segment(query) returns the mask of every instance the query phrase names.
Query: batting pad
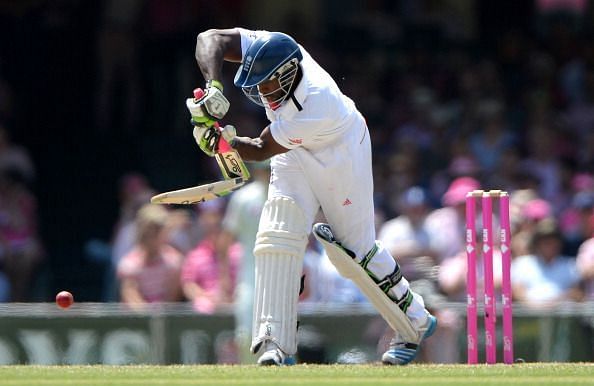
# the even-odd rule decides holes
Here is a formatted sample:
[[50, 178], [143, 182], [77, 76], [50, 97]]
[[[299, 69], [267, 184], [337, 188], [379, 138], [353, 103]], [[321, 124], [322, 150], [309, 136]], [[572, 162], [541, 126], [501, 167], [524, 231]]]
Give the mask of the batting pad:
[[293, 199], [286, 197], [275, 197], [268, 200], [265, 205], [262, 213], [254, 251], [256, 276], [254, 310], [253, 336], [251, 350], [254, 353], [258, 352], [263, 342], [272, 341], [287, 355], [292, 355], [296, 353], [297, 347], [296, 335], [297, 331], [297, 308], [304, 253], [307, 241], [306, 221], [303, 213]]
[[312, 230], [317, 240], [323, 245], [330, 260], [337, 270], [342, 276], [351, 280], [355, 283], [390, 326], [390, 327], [399, 332], [406, 341], [411, 342], [415, 342], [419, 341], [419, 334], [405, 313], [374, 281], [364, 269], [354, 260], [356, 257], [353, 252], [341, 246], [334, 236], [330, 227], [326, 224], [316, 224]]

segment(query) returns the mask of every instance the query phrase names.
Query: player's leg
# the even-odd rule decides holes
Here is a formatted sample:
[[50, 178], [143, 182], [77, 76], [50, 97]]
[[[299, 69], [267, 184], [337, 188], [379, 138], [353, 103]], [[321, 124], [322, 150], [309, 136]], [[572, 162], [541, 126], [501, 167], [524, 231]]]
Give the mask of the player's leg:
[[290, 161], [291, 155], [281, 155], [272, 163], [273, 173], [269, 190], [269, 196], [261, 216], [257, 240], [254, 248], [256, 279], [255, 286], [253, 336], [251, 349], [253, 353], [263, 352], [257, 362], [262, 365], [272, 365], [289, 364], [297, 349], [296, 335], [297, 331], [297, 307], [304, 253], [311, 224], [319, 206], [302, 175], [296, 162]]
[[[326, 172], [319, 171], [311, 173], [310, 178], [315, 179], [317, 175], [324, 175], [313, 182], [324, 213], [332, 227], [314, 226], [314, 233], [323, 244], [332, 262], [336, 265], [339, 272], [353, 280], [366, 295], [390, 325], [403, 336], [406, 343], [405, 349], [418, 345], [426, 335], [430, 335], [435, 321], [425, 308], [422, 297], [410, 290], [408, 281], [403, 277], [397, 262], [375, 239], [375, 232], [373, 198], [373, 185], [371, 165], [371, 151], [368, 133], [360, 138], [354, 138], [344, 148], [334, 150], [325, 158], [325, 154], [316, 154], [316, 159], [308, 164], [311, 168], [322, 159]], [[411, 352], [406, 351], [406, 359], [399, 362], [404, 365], [414, 358]], [[327, 170], [332, 158], [335, 163], [335, 171], [329, 174]], [[325, 240], [323, 228], [331, 232], [333, 239]]]

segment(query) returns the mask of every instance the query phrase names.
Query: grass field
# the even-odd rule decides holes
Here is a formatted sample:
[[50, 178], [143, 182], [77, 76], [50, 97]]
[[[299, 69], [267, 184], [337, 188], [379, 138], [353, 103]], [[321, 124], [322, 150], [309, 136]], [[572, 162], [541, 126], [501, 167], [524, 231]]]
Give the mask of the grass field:
[[569, 364], [530, 364], [526, 363], [509, 366], [500, 364], [491, 366], [481, 365], [474, 366], [460, 365], [411, 365], [404, 367], [388, 367], [377, 365], [300, 365], [288, 367], [226, 366], [207, 365], [195, 366], [0, 366], [0, 385], [36, 386], [51, 385], [75, 385], [79, 386], [94, 385], [287, 385], [391, 385], [395, 386], [408, 385], [594, 385], [594, 364], [577, 363]]

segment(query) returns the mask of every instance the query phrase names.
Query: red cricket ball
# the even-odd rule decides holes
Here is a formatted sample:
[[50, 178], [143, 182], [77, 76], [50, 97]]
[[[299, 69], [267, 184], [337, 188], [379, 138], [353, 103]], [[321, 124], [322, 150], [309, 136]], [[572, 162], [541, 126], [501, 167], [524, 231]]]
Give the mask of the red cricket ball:
[[59, 307], [63, 308], [67, 308], [71, 306], [73, 304], [74, 300], [73, 296], [70, 292], [66, 291], [60, 291], [56, 296], [56, 303]]

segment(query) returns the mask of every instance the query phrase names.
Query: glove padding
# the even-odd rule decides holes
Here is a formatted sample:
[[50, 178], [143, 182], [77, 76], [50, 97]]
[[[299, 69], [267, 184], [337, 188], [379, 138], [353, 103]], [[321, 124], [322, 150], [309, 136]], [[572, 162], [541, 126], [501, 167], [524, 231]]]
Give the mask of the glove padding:
[[202, 100], [208, 114], [218, 120], [222, 119], [228, 111], [230, 106], [230, 103], [223, 93], [223, 87], [221, 83], [215, 80], [208, 82], [207, 87], [205, 91], [205, 96], [200, 100]]
[[230, 104], [226, 97], [222, 94], [222, 85], [216, 81], [212, 81], [208, 83], [206, 90], [198, 89], [194, 89], [194, 98], [188, 98], [186, 101], [186, 105], [191, 114], [193, 125], [202, 124], [208, 127], [212, 126], [214, 122], [223, 118], [228, 111]]
[[216, 123], [216, 119], [210, 116], [204, 109], [202, 100], [198, 100], [194, 98], [188, 98], [186, 101], [186, 105], [191, 115], [191, 121], [192, 125], [197, 126], [201, 126], [205, 128], [210, 128]]
[[234, 126], [230, 125], [220, 128], [215, 125], [208, 127], [201, 125], [195, 125], [193, 132], [193, 135], [200, 149], [209, 156], [212, 157], [219, 151], [219, 145], [221, 137], [228, 142], [232, 141], [235, 136], [236, 138], [236, 129]]

